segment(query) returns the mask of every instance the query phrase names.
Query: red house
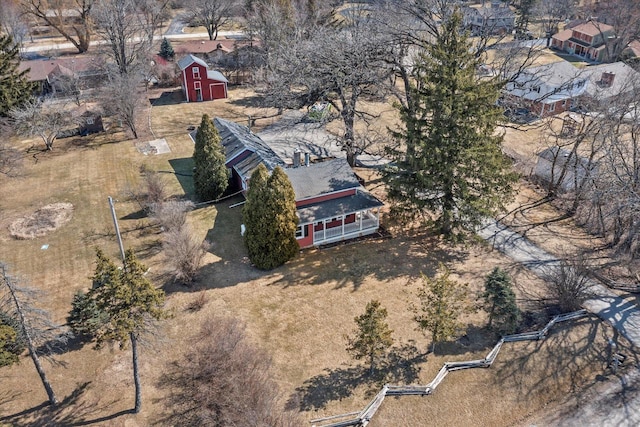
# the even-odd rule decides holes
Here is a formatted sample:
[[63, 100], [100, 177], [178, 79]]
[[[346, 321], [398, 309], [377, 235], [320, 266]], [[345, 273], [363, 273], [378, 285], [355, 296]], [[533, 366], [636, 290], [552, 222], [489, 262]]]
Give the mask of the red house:
[[202, 60], [192, 55], [188, 55], [178, 61], [178, 65], [181, 71], [181, 83], [187, 102], [196, 102], [227, 98], [227, 88], [228, 80], [218, 71], [208, 69], [207, 64]]
[[283, 160], [258, 136], [249, 131], [247, 127], [216, 117], [213, 122], [219, 132], [226, 156], [226, 165], [231, 170], [232, 182], [236, 189], [245, 192], [250, 185], [249, 180], [252, 173], [259, 164], [264, 164], [270, 172], [278, 166], [282, 167], [288, 176], [294, 189], [299, 223], [295, 236], [301, 248], [316, 246], [363, 236], [377, 232], [379, 228], [379, 213], [383, 203], [365, 190], [361, 185], [345, 159], [337, 159], [316, 163], [310, 163], [308, 154], [301, 162], [302, 153], [298, 153], [293, 162], [294, 166], [288, 168]]

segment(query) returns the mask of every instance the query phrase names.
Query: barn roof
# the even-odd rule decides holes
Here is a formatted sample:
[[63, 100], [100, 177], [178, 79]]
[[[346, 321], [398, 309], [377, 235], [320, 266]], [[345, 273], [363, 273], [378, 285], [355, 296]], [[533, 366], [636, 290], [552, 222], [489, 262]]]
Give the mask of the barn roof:
[[221, 72], [215, 70], [211, 70], [207, 69], [207, 77], [209, 80], [213, 80], [220, 81], [228, 83], [228, 81]]
[[295, 168], [288, 168], [285, 171], [294, 189], [296, 196], [296, 200], [306, 199], [311, 197], [343, 190], [360, 187], [361, 186], [351, 168], [345, 159], [334, 159], [327, 161], [318, 163], [314, 163], [307, 167], [303, 166]]
[[207, 78], [210, 80], [215, 80], [229, 83], [228, 82], [224, 75], [218, 71], [209, 69], [207, 63], [203, 60], [193, 55], [189, 54], [178, 61], [178, 65], [181, 71], [183, 71], [192, 64], [195, 63], [204, 67], [207, 69]]
[[222, 144], [225, 149], [226, 158], [228, 162], [244, 152], [248, 151], [252, 154], [234, 166], [240, 175], [248, 178], [256, 167], [263, 162], [269, 171], [273, 170], [277, 166], [284, 166], [284, 161], [265, 143], [258, 136], [254, 134], [245, 126], [220, 118], [215, 118], [213, 121], [220, 135]]
[[177, 63], [181, 71], [182, 70], [183, 70], [193, 63], [196, 63], [207, 68], [208, 67], [205, 61], [191, 54], [189, 54], [184, 57], [180, 59]]

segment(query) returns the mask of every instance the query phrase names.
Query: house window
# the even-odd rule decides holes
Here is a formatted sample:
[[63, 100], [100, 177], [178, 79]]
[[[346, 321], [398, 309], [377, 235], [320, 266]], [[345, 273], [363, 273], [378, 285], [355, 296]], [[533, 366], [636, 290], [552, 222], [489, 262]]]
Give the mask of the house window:
[[307, 237], [307, 229], [306, 225], [299, 225], [296, 229], [295, 235], [296, 239], [301, 239]]
[[194, 83], [194, 89], [199, 90], [201, 89], [201, 82], [197, 81], [195, 82]]
[[549, 108], [548, 111], [551, 112], [555, 111], [555, 103], [551, 103], [553, 104], [549, 104]]
[[562, 101], [562, 106], [563, 108], [566, 107], [567, 101], [566, 99]]
[[93, 125], [94, 123], [94, 119], [91, 117], [90, 117], [86, 119], [86, 124], [89, 125]]
[[195, 79], [200, 79], [200, 71], [199, 67], [194, 67], [193, 69], [192, 67], [193, 77]]

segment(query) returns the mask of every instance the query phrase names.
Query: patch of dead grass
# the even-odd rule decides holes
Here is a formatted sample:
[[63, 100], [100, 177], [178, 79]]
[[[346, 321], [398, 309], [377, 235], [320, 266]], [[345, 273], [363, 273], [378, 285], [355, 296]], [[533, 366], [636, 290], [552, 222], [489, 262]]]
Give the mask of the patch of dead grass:
[[69, 203], [60, 202], [47, 205], [37, 210], [32, 214], [15, 220], [9, 227], [9, 231], [12, 237], [17, 239], [28, 240], [38, 237], [42, 237], [52, 232], [61, 227], [71, 220], [73, 213], [73, 205]]

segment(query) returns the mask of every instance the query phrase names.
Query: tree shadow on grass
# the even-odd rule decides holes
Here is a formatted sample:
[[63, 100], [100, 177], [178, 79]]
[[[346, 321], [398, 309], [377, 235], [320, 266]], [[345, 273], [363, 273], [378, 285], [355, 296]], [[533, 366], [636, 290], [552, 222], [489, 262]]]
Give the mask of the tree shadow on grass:
[[393, 348], [384, 360], [380, 362], [372, 374], [367, 366], [362, 365], [343, 368], [327, 369], [321, 374], [308, 379], [291, 395], [286, 404], [286, 409], [305, 411], [322, 409], [326, 407], [329, 402], [343, 399], [350, 396], [357, 388], [365, 387], [365, 395], [369, 397], [375, 395], [385, 383], [402, 384], [409, 384], [417, 381], [420, 370], [418, 364], [424, 361], [425, 354], [419, 352], [413, 344], [405, 344], [401, 346]]
[[148, 99], [153, 107], [160, 106], [174, 105], [182, 103], [186, 100], [183, 93], [181, 88], [164, 91], [156, 98]]
[[28, 409], [6, 416], [0, 417], [0, 423], [7, 423], [24, 427], [57, 426], [67, 426], [72, 427], [76, 426], [97, 425], [124, 415], [133, 413], [132, 410], [123, 410], [109, 415], [93, 418], [98, 413], [104, 413], [105, 409], [117, 402], [106, 403], [97, 401], [89, 401], [84, 399], [84, 395], [89, 388], [91, 382], [85, 382], [76, 387], [74, 391], [63, 399], [59, 404], [54, 407], [45, 402]]
[[403, 276], [414, 277], [419, 280], [418, 276], [421, 272], [431, 277], [436, 273], [440, 262], [447, 264], [459, 262], [465, 259], [468, 254], [464, 248], [444, 245], [437, 237], [423, 234], [414, 236], [401, 236], [393, 238], [382, 238], [353, 242], [321, 250], [302, 251], [300, 256], [287, 264], [287, 272], [273, 284], [283, 286], [316, 285], [332, 282], [336, 283], [335, 289], [350, 287], [356, 292], [370, 277], [381, 282]]
[[169, 163], [184, 193], [186, 198], [192, 198], [195, 193], [193, 181], [193, 169], [194, 165], [192, 156], [187, 158], [169, 159]]

